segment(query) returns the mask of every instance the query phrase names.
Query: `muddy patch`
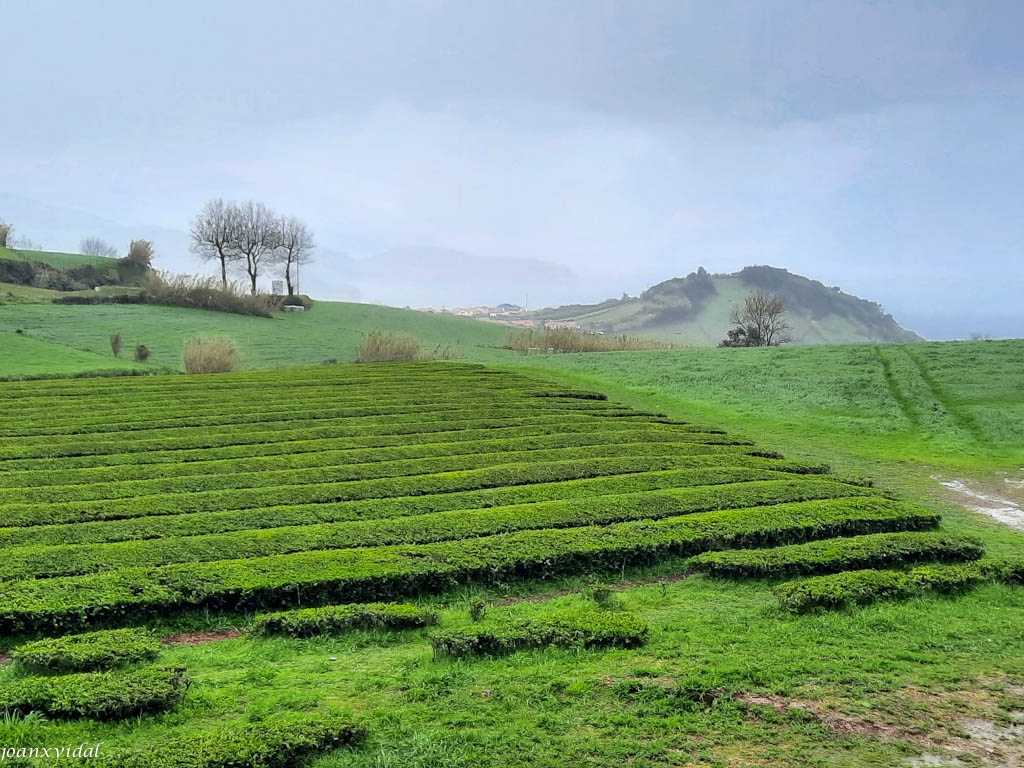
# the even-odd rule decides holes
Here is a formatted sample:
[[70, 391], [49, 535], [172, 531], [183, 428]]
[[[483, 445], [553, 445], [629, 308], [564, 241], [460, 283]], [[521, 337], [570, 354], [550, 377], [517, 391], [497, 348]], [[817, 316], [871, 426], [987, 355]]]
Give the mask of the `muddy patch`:
[[1015, 476], [1004, 476], [1002, 486], [962, 478], [946, 479], [933, 476], [946, 490], [946, 498], [972, 510], [1018, 530], [1024, 530], [1024, 510], [1022, 506], [1024, 494], [1024, 478]]
[[237, 629], [228, 629], [230, 630], [197, 632], [184, 633], [161, 638], [161, 642], [165, 644], [181, 644], [196, 645], [223, 640], [234, 639], [239, 637], [243, 634]]

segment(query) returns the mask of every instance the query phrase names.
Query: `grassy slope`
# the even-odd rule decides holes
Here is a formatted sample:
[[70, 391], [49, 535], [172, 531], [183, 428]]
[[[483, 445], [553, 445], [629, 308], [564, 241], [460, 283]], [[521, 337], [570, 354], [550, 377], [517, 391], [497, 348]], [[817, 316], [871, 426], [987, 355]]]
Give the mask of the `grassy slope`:
[[58, 268], [83, 266], [90, 264], [100, 267], [116, 268], [116, 259], [99, 256], [93, 256], [56, 252], [34, 251], [14, 251], [4, 247], [0, 247], [0, 259], [15, 259], [42, 262]]
[[[470, 319], [428, 314], [365, 304], [318, 302], [306, 313], [282, 313], [270, 319], [168, 307], [137, 305], [56, 305], [49, 303], [23, 303], [0, 306], [0, 337], [20, 327], [29, 335], [78, 349], [106, 354], [109, 335], [120, 330], [127, 348], [143, 342], [153, 351], [152, 364], [180, 369], [183, 341], [195, 335], [226, 335], [238, 343], [246, 367], [265, 368], [319, 363], [332, 357], [340, 361], [351, 361], [361, 333], [377, 328], [418, 336], [427, 348], [452, 345], [474, 359], [495, 357], [502, 354], [493, 348], [505, 343], [507, 328]], [[7, 373], [4, 363], [0, 361], [0, 375]]]
[[719, 423], [759, 441], [802, 450], [836, 452], [875, 460], [928, 462], [958, 466], [998, 466], [1012, 469], [1024, 456], [1024, 340], [993, 342], [938, 342], [909, 345], [861, 345], [759, 349], [701, 349], [546, 356], [516, 358], [508, 363], [607, 390], [636, 404], [675, 411]]
[[[423, 633], [354, 633], [333, 640], [235, 640], [196, 646], [173, 646], [160, 661], [188, 666], [197, 686], [183, 711], [119, 726], [54, 722], [26, 735], [17, 724], [0, 724], [0, 743], [104, 741], [108, 745], [155, 742], [227, 719], [260, 720], [279, 711], [355, 710], [373, 729], [370, 745], [355, 753], [343, 751], [315, 762], [316, 768], [467, 765], [729, 765], [894, 766], [923, 751], [939, 753], [940, 747], [922, 747], [920, 734], [955, 734], [965, 719], [1005, 720], [1024, 700], [1009, 684], [1024, 677], [1024, 640], [1019, 631], [1024, 591], [997, 585], [955, 599], [927, 598], [816, 617], [790, 618], [776, 613], [768, 583], [695, 579], [630, 588], [619, 594], [622, 605], [658, 627], [649, 645], [639, 651], [526, 653], [503, 659], [463, 662], [433, 661]], [[516, 358], [504, 356], [504, 364], [601, 389], [616, 397], [749, 434], [766, 446], [834, 462], [840, 470], [872, 474], [885, 485], [943, 511], [947, 530], [981, 535], [993, 554], [1021, 554], [1021, 535], [924, 495], [930, 461], [944, 466], [1009, 466], [1020, 460], [1024, 341], [770, 350], [703, 350]], [[837, 734], [810, 716], [759, 710], [753, 714], [726, 700], [708, 708], [657, 694], [657, 685], [688, 681], [700, 686], [785, 694], [853, 719], [902, 727], [905, 738]], [[464, 625], [470, 595], [493, 599], [579, 589], [585, 582], [570, 580], [461, 591], [423, 604], [441, 607], [446, 626]], [[339, 305], [333, 315], [354, 333], [355, 323], [418, 322], [421, 335], [441, 332], [434, 317]], [[310, 313], [276, 342], [318, 339], [290, 355], [319, 355], [328, 341], [312, 334], [326, 314]], [[555, 600], [491, 608], [491, 615], [541, 615], [583, 601], [573, 594]], [[678, 572], [678, 562], [624, 574], [626, 581]], [[210, 626], [232, 626], [236, 619], [206, 616]], [[471, 356], [501, 355], [496, 350], [468, 347]], [[198, 331], [205, 313], [183, 313]], [[652, 683], [647, 693], [627, 694], [623, 688]], [[72, 334], [75, 315], [66, 316], [59, 328]], [[178, 311], [156, 313], [167, 325]], [[505, 333], [479, 323], [480, 334]], [[159, 331], [156, 317], [145, 326]]]
[[109, 354], [105, 355], [71, 349], [55, 343], [18, 334], [7, 334], [4, 341], [2, 370], [0, 376], [36, 376], [46, 374], [57, 374], [66, 375], [78, 373], [82, 371], [116, 371], [143, 367], [125, 358], [118, 359]]

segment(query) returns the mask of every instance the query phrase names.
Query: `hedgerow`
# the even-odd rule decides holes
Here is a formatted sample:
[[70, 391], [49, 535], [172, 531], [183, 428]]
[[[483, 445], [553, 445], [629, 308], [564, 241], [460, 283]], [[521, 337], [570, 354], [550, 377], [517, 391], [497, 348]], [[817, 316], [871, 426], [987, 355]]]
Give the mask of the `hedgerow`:
[[604, 611], [560, 616], [543, 619], [524, 619], [465, 630], [446, 630], [431, 635], [431, 646], [437, 656], [464, 657], [474, 655], [502, 655], [523, 650], [551, 647], [592, 649], [599, 648], [635, 648], [645, 644], [649, 634], [649, 627], [629, 613]]
[[[244, 424], [208, 430], [193, 428], [165, 436], [147, 432], [146, 437], [118, 438], [99, 440], [81, 436], [56, 437], [51, 440], [7, 438], [0, 442], [0, 460], [92, 456], [126, 452], [128, 446], [135, 452], [166, 450], [211, 448], [234, 445], [250, 445], [316, 438], [360, 437], [384, 435], [407, 436], [475, 429], [490, 429], [550, 425], [553, 432], [596, 431], [607, 429], [612, 420], [589, 415], [511, 416], [500, 414], [490, 418], [452, 419], [439, 418], [419, 421], [397, 421], [382, 419], [374, 423], [354, 424], [349, 420], [326, 421], [300, 428], [282, 429], [272, 426], [247, 428]], [[750, 441], [714, 434], [677, 429], [677, 440], [714, 445], [754, 445]], [[642, 421], [647, 425], [659, 422]]]
[[237, 610], [286, 608], [346, 602], [389, 601], [401, 596], [441, 591], [462, 583], [550, 577], [554, 575], [619, 570], [627, 566], [651, 563], [668, 556], [691, 556], [710, 549], [788, 544], [822, 538], [898, 530], [918, 530], [936, 526], [939, 517], [893, 500], [856, 497], [707, 513], [663, 519], [559, 530], [537, 530], [415, 546], [384, 546], [166, 566], [157, 568], [128, 568], [94, 575], [13, 582], [4, 587], [0, 613], [0, 633], [64, 633], [101, 626], [132, 624], [148, 617], [197, 608]]
[[933, 532], [898, 532], [825, 540], [768, 549], [741, 550], [705, 553], [690, 560], [688, 566], [713, 576], [746, 578], [757, 577], [775, 578], [785, 576], [819, 574], [874, 568], [888, 568], [925, 561], [960, 562], [980, 559], [984, 553], [984, 545], [973, 537]]
[[304, 715], [301, 719], [225, 725], [214, 731], [190, 734], [174, 739], [163, 740], [160, 744], [134, 750], [109, 753], [90, 763], [100, 768], [292, 768], [316, 753], [360, 745], [366, 739], [366, 730], [343, 716], [314, 715]]
[[577, 527], [665, 517], [702, 511], [864, 495], [855, 488], [827, 480], [810, 481], [786, 479], [784, 475], [758, 470], [715, 468], [692, 474], [696, 487], [577, 500], [562, 500], [479, 510], [458, 510], [401, 517], [243, 531], [220, 534], [107, 544], [9, 548], [0, 562], [0, 581], [83, 574], [134, 566], [156, 566], [174, 563], [230, 560], [298, 552], [402, 544], [416, 544], [471, 538], [519, 530]]
[[395, 630], [420, 628], [437, 623], [437, 614], [410, 604], [382, 603], [350, 604], [302, 609], [256, 615], [250, 627], [250, 632], [257, 635], [283, 635], [297, 637], [306, 637], [335, 634], [353, 629], [388, 629]]
[[[192, 513], [15, 528], [0, 529], [0, 547], [47, 546], [131, 541], [181, 536], [195, 536], [235, 531], [310, 525], [325, 523], [391, 518], [458, 510], [469, 510], [570, 499], [581, 501], [595, 497], [657, 491], [728, 482], [734, 477], [741, 478], [745, 465], [733, 459], [728, 461], [738, 465], [729, 470], [721, 466], [723, 459], [710, 456], [688, 461], [690, 467], [673, 470], [606, 475], [572, 480], [546, 482], [422, 496], [411, 496], [302, 505], [281, 505], [262, 507], [257, 517], [250, 510]], [[790, 466], [774, 465], [762, 470], [780, 479]], [[867, 495], [867, 491], [849, 486], [832, 495]], [[680, 513], [701, 510], [691, 507], [680, 507]], [[762, 469], [755, 461], [750, 469]]]
[[814, 577], [801, 581], [782, 583], [773, 590], [782, 608], [795, 613], [804, 613], [819, 609], [837, 609], [869, 604], [877, 601], [913, 597], [932, 591], [943, 593], [964, 591], [986, 581], [997, 581], [1009, 584], [1021, 584], [1024, 580], [1024, 560], [984, 561], [952, 565], [923, 566], [909, 571], [879, 570], [859, 570]]
[[7, 423], [0, 429], [0, 437], [5, 438], [50, 436], [54, 437], [86, 434], [123, 435], [127, 437], [143, 432], [162, 433], [192, 427], [230, 426], [244, 424], [276, 429], [293, 422], [336, 421], [385, 417], [401, 422], [435, 421], [439, 413], [448, 412], [453, 419], [466, 418], [480, 418], [519, 412], [551, 415], [558, 413], [604, 416], [637, 413], [621, 406], [598, 404], [533, 403], [519, 400], [503, 403], [483, 401], [475, 403], [468, 398], [441, 404], [436, 402], [411, 405], [372, 404], [364, 406], [347, 404], [331, 407], [329, 403], [320, 403], [321, 407], [306, 409], [262, 409], [256, 413], [240, 408], [234, 412], [228, 408], [210, 413], [190, 413], [161, 418], [159, 411], [148, 418], [146, 408], [122, 421], [96, 421], [71, 417], [57, 424], [43, 412], [32, 419], [22, 418], [19, 422]]
[[625, 428], [621, 430], [573, 434], [551, 434], [498, 439], [439, 442], [371, 448], [333, 448], [334, 441], [305, 441], [294, 450], [278, 453], [253, 452], [253, 455], [228, 458], [211, 458], [199, 457], [183, 461], [178, 457], [159, 463], [118, 465], [114, 462], [98, 467], [0, 471], [0, 488], [37, 488], [56, 485], [71, 485], [227, 474], [240, 474], [273, 470], [296, 469], [477, 454], [492, 454], [638, 443], [673, 443], [677, 452], [691, 454], [736, 451], [731, 447], [714, 447], [674, 441], [671, 434]]
[[[634, 429], [661, 439], [678, 442], [669, 427], [656, 423], [612, 423], [571, 422], [531, 424], [524, 426], [463, 429], [417, 434], [353, 436], [342, 437], [307, 435], [299, 439], [251, 444], [246, 443], [197, 448], [156, 449], [136, 452], [128, 450], [135, 447], [134, 443], [123, 444], [116, 451], [90, 455], [0, 460], [0, 478], [7, 472], [45, 470], [64, 470], [176, 464], [224, 459], [238, 459], [250, 456], [282, 456], [327, 450], [398, 449], [432, 445], [455, 445], [471, 441], [526, 437], [589, 435]], [[742, 450], [744, 446], [693, 443], [692, 451]], [[401, 455], [397, 458], [416, 458], [416, 455]]]
[[0, 516], [8, 527], [43, 525], [194, 512], [209, 512], [227, 509], [250, 509], [285, 504], [315, 504], [406, 496], [424, 496], [458, 491], [512, 486], [609, 475], [665, 470], [688, 466], [689, 457], [602, 458], [586, 460], [569, 460], [537, 464], [505, 464], [477, 469], [390, 478], [296, 485], [287, 485], [250, 489], [203, 491], [96, 501], [0, 504]]
[[66, 719], [87, 717], [99, 720], [117, 720], [171, 709], [183, 699], [190, 683], [182, 668], [144, 668], [139, 670], [116, 672], [90, 672], [67, 675], [27, 677], [10, 681], [0, 690], [0, 712], [25, 714], [35, 711], [52, 718]]
[[108, 670], [131, 664], [155, 660], [160, 651], [162, 645], [148, 630], [134, 628], [127, 628], [94, 632], [40, 640], [18, 646], [12, 653], [13, 660], [21, 668], [32, 673], [65, 673]]
[[[83, 501], [100, 501], [160, 494], [188, 493], [192, 494], [204, 491], [237, 490], [290, 485], [307, 485], [417, 476], [479, 469], [492, 466], [514, 464], [525, 467], [535, 464], [563, 461], [567, 458], [565, 449], [541, 449], [522, 451], [437, 456], [418, 459], [338, 463], [301, 468], [273, 469], [242, 473], [232, 472], [218, 473], [208, 472], [199, 476], [173, 477], [143, 480], [129, 480], [18, 489], [17, 496], [20, 504], [69, 503]], [[620, 442], [613, 444], [590, 446], [586, 452], [588, 459], [657, 457], [674, 456], [685, 451], [686, 443], [659, 442], [647, 443]]]

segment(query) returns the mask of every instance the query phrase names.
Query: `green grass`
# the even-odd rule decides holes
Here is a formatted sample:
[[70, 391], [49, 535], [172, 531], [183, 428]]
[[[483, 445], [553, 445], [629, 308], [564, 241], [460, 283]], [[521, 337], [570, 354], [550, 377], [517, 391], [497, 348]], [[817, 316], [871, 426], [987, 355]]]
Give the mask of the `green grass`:
[[629, 403], [720, 424], [764, 443], [811, 452], [826, 460], [833, 454], [846, 454], [888, 462], [916, 461], [955, 466], [1012, 468], [1024, 458], [1024, 340], [985, 342], [949, 342], [902, 345], [773, 348], [769, 349], [701, 349], [528, 357], [512, 359], [508, 364], [583, 386], [602, 388]]
[[132, 361], [130, 351], [122, 351], [121, 358], [115, 358], [109, 350], [109, 342], [106, 356], [100, 352], [89, 352], [63, 346], [53, 342], [5, 331], [3, 335], [3, 361], [0, 365], [0, 377], [38, 376], [51, 374], [71, 375], [83, 372], [121, 372], [147, 368]]
[[112, 259], [107, 257], [57, 252], [35, 251], [18, 251], [0, 246], [0, 259], [12, 259], [41, 262], [57, 268], [75, 267], [89, 265], [93, 265], [97, 267], [116, 268], [117, 259]]
[[[196, 335], [227, 336], [236, 342], [245, 368], [269, 368], [318, 364], [330, 359], [345, 362], [353, 360], [361, 334], [377, 328], [414, 336], [422, 340], [425, 351], [450, 346], [457, 354], [479, 360], [511, 356], [507, 351], [495, 349], [504, 343], [509, 329], [480, 321], [362, 304], [315, 302], [312, 309], [303, 313], [280, 313], [271, 319], [169, 307], [141, 305], [59, 305], [42, 303], [0, 306], [0, 338], [21, 327], [28, 335], [80, 350], [102, 353], [109, 349], [109, 335], [118, 331], [124, 335], [126, 349], [142, 342], [154, 352], [149, 363], [180, 370], [184, 341]], [[4, 361], [0, 361], [0, 377], [6, 373]]]

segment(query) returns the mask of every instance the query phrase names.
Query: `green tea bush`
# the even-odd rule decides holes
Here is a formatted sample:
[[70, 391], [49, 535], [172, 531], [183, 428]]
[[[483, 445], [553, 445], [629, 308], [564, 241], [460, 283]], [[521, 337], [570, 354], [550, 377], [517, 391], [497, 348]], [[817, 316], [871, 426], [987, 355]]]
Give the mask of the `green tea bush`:
[[711, 549], [789, 544], [822, 538], [898, 530], [920, 530], [936, 526], [938, 516], [896, 501], [858, 497], [734, 510], [562, 530], [534, 530], [412, 546], [388, 546], [301, 553], [149, 568], [125, 567], [115, 571], [76, 577], [25, 580], [4, 585], [5, 600], [0, 605], [0, 633], [37, 632], [49, 633], [138, 622], [148, 617], [194, 608], [227, 609], [280, 608], [348, 602], [388, 601], [404, 595], [442, 591], [459, 584], [615, 571], [630, 565], [646, 565], [668, 556], [691, 556]]
[[67, 675], [30, 677], [13, 680], [0, 689], [0, 711], [26, 713], [36, 711], [52, 718], [91, 718], [99, 720], [117, 720], [171, 709], [183, 699], [190, 683], [182, 668], [149, 668], [136, 671], [120, 672], [95, 672]]
[[966, 564], [925, 566], [908, 571], [860, 570], [815, 577], [796, 582], [789, 582], [779, 585], [773, 590], [782, 608], [795, 613], [804, 613], [818, 609], [836, 609], [868, 604], [882, 600], [912, 597], [931, 591], [953, 593], [967, 590], [986, 581], [1020, 585], [1024, 579], [1024, 560], [992, 560]]
[[433, 634], [431, 644], [436, 656], [464, 657], [474, 655], [501, 655], [523, 650], [543, 648], [551, 646], [566, 648], [635, 648], [645, 643], [649, 633], [648, 626], [628, 613], [615, 612], [583, 613], [545, 619], [526, 619], [499, 624], [474, 630], [450, 630]]
[[423, 627], [437, 623], [437, 614], [409, 604], [381, 603], [349, 604], [262, 614], [255, 617], [250, 627], [250, 632], [259, 635], [284, 635], [296, 637], [306, 637], [335, 634], [354, 629], [382, 629], [397, 630]]
[[145, 629], [127, 628], [123, 629], [101, 631], [41, 640], [18, 646], [12, 653], [13, 659], [18, 666], [28, 671], [38, 673], [64, 673], [107, 670], [130, 664], [155, 660], [160, 651], [161, 643]]
[[175, 739], [168, 739], [157, 745], [138, 750], [112, 753], [92, 762], [98, 768], [292, 768], [317, 753], [359, 745], [366, 738], [366, 731], [343, 716], [305, 715], [301, 720], [277, 721], [271, 720], [249, 724], [227, 724], [214, 731], [195, 733]]
[[934, 532], [898, 532], [825, 540], [770, 549], [739, 550], [705, 553], [689, 560], [689, 567], [719, 577], [746, 578], [774, 578], [783, 576], [821, 574], [872, 568], [891, 568], [923, 561], [958, 562], [980, 559], [984, 553], [984, 545], [973, 537]]

